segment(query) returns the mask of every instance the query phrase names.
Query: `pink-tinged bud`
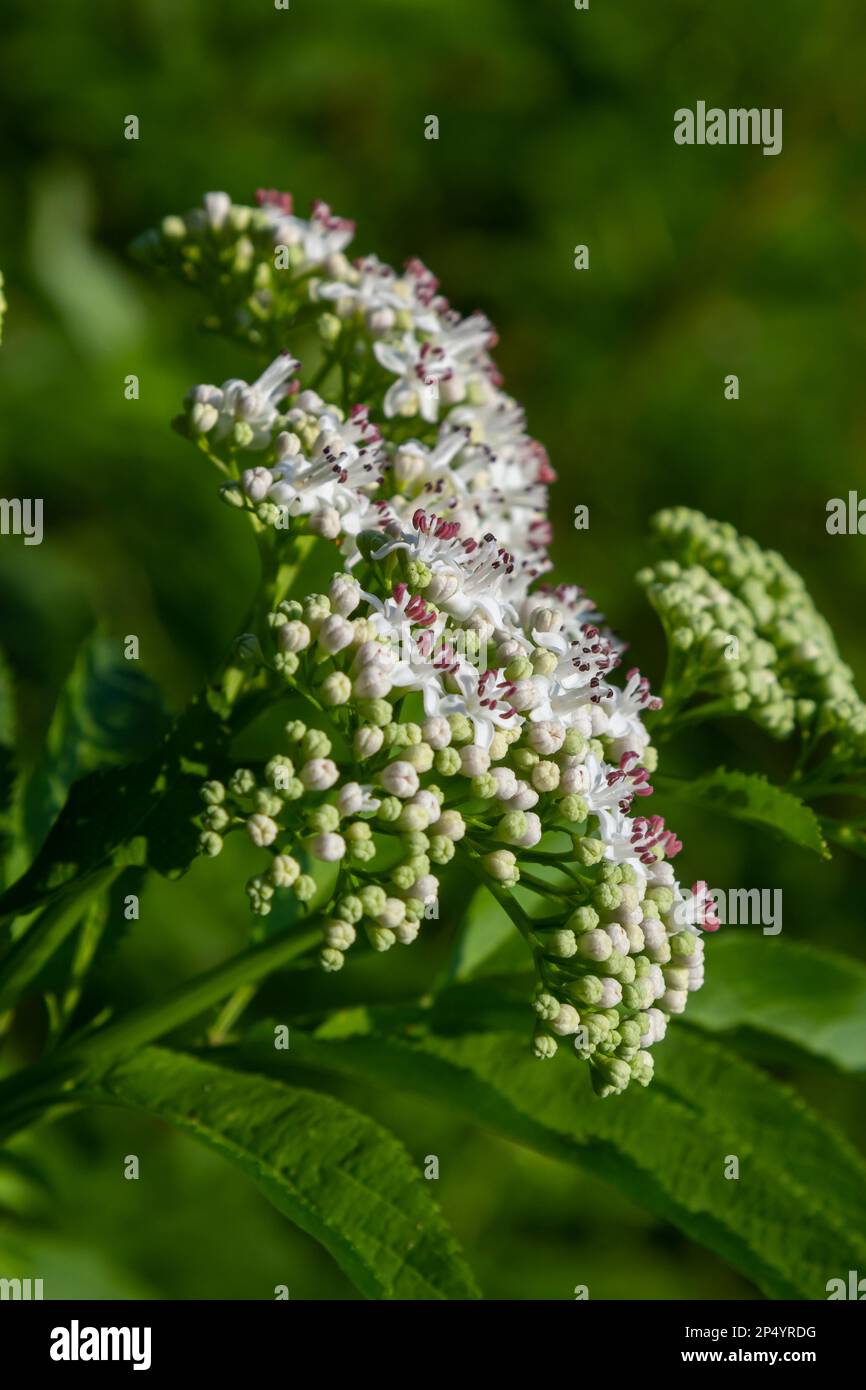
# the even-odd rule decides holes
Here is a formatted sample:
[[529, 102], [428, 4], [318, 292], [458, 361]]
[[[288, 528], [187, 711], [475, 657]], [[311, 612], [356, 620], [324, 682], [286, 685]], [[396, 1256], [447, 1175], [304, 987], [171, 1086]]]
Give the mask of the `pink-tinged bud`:
[[341, 835], [330, 832], [325, 832], [314, 837], [309, 843], [310, 852], [316, 859], [326, 862], [335, 862], [341, 860], [346, 855], [346, 843]]
[[334, 655], [351, 644], [354, 637], [354, 628], [347, 618], [338, 614], [332, 614], [323, 621], [318, 634], [318, 642], [323, 651], [330, 655]]
[[488, 751], [478, 745], [469, 745], [460, 749], [461, 770], [464, 776], [472, 777], [480, 775], [488, 771], [490, 764], [490, 759]]
[[326, 758], [310, 759], [300, 770], [299, 776], [302, 783], [307, 789], [315, 791], [327, 790], [338, 780], [339, 771], [333, 760]]
[[528, 740], [532, 749], [544, 757], [548, 757], [560, 750], [565, 738], [565, 727], [557, 721], [541, 721], [530, 726]]
[[466, 832], [465, 821], [458, 810], [444, 810], [431, 827], [432, 833], [443, 836], [455, 842], [461, 840]]
[[414, 767], [408, 762], [399, 760], [389, 764], [379, 776], [383, 787], [391, 794], [404, 800], [415, 795], [419, 788], [419, 782], [418, 775]]
[[508, 803], [508, 809], [526, 811], [537, 805], [540, 795], [527, 782], [520, 780], [517, 783], [517, 790]]
[[422, 728], [422, 737], [433, 749], [437, 751], [450, 745], [451, 739], [451, 730], [447, 720], [444, 716], [432, 716], [424, 721]]
[[518, 793], [518, 780], [512, 769], [505, 767], [493, 767], [489, 772], [496, 785], [496, 798], [505, 801], [509, 801]]

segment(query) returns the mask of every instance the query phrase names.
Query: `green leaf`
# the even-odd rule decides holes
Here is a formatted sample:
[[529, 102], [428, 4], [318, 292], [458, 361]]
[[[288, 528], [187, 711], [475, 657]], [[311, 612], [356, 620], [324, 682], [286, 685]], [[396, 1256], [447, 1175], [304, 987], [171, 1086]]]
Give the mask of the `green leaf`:
[[13, 1007], [60, 948], [87, 912], [88, 904], [107, 887], [118, 870], [108, 868], [100, 871], [82, 882], [75, 890], [49, 906], [33, 921], [28, 924], [26, 931], [15, 939], [0, 959], [0, 1012]]
[[237, 1074], [190, 1057], [150, 1047], [112, 1069], [87, 1090], [87, 1099], [108, 1101], [145, 1110], [203, 1142], [251, 1176], [276, 1207], [327, 1249], [344, 1271], [367, 1297], [397, 1299], [464, 1299], [478, 1296], [474, 1279], [440, 1213], [427, 1192], [419, 1170], [397, 1139], [376, 1123], [330, 1096], [286, 1086], [259, 1076]]
[[653, 782], [656, 790], [665, 796], [770, 830], [799, 846], [829, 859], [829, 852], [814, 812], [793, 794], [771, 783], [764, 776], [719, 768], [707, 775], [689, 781], [654, 775]]
[[747, 1029], [771, 1035], [849, 1072], [866, 1072], [866, 968], [860, 962], [812, 946], [783, 941], [780, 937], [752, 936], [728, 930], [711, 942], [711, 964], [704, 987], [689, 998], [689, 1021], [716, 1032]]
[[[278, 1055], [260, 1033], [227, 1054], [227, 1063], [275, 1072], [300, 1061], [363, 1080], [418, 1092], [511, 1139], [546, 1155], [593, 1171], [730, 1262], [772, 1297], [823, 1298], [827, 1280], [866, 1262], [866, 1165], [844, 1137], [786, 1089], [735, 1055], [679, 1021], [656, 1052], [657, 1076], [648, 1088], [603, 1101], [593, 1095], [586, 1067], [561, 1051], [552, 1062], [538, 1062], [529, 1055], [525, 1039], [508, 1032], [407, 1040], [383, 1036], [324, 1042], [293, 1031], [291, 1053]], [[740, 1179], [727, 1181], [723, 1173], [729, 1155], [740, 1158]]]
[[17, 761], [14, 751], [16, 736], [16, 721], [14, 691], [11, 674], [4, 658], [0, 654], [0, 889], [6, 885], [10, 871], [9, 862], [12, 856], [18, 832], [19, 817], [16, 797], [19, 783]]
[[531, 965], [530, 955], [525, 944], [510, 918], [487, 888], [482, 886], [475, 890], [464, 916], [448, 971], [450, 978], [461, 981], [480, 973], [498, 970], [507, 971]]
[[167, 721], [158, 687], [131, 662], [124, 659], [119, 641], [98, 633], [92, 635], [83, 644], [60, 695], [46, 735], [44, 757], [32, 775], [26, 790], [24, 808], [25, 826], [30, 842], [38, 847], [61, 808], [73, 783], [85, 774], [102, 768], [139, 760], [157, 744], [166, 731]]
[[230, 733], [228, 722], [206, 693], [193, 700], [158, 750], [138, 763], [91, 773], [75, 783], [63, 808], [29, 869], [0, 896], [0, 918], [26, 914], [56, 899], [98, 868], [111, 864], [148, 864], [169, 877], [184, 872], [197, 853], [198, 832], [192, 819], [201, 808], [197, 792], [213, 761], [226, 756]]

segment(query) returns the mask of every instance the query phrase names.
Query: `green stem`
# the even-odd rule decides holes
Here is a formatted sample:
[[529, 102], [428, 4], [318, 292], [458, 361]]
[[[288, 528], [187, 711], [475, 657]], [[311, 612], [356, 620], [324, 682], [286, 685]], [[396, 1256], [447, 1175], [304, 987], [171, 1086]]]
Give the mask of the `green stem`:
[[246, 984], [239, 987], [225, 1004], [212, 1028], [208, 1031], [208, 1041], [213, 1046], [221, 1045], [230, 1033], [234, 1025], [255, 996], [256, 988], [255, 984]]

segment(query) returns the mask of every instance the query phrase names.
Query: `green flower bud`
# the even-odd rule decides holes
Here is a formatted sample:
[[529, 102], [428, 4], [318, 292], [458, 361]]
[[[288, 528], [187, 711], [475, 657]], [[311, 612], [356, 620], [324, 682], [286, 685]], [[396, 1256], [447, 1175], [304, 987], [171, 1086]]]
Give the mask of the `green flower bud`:
[[413, 885], [416, 880], [416, 876], [413, 870], [406, 864], [400, 864], [391, 871], [390, 878], [392, 883], [399, 889], [403, 891], [408, 891]]
[[[527, 831], [527, 822], [525, 814], [521, 811], [513, 811], [505, 814], [500, 820], [497, 827], [497, 837], [510, 844], [519, 845], [522, 841]], [[495, 780], [489, 777], [490, 782]]]
[[653, 991], [650, 981], [645, 979], [636, 979], [635, 983], [623, 986], [623, 1006], [630, 1012], [645, 1011], [653, 1005]]
[[570, 793], [561, 798], [557, 805], [557, 809], [562, 818], [570, 822], [577, 823], [585, 822], [589, 813], [586, 801], [577, 794]]
[[327, 312], [320, 315], [317, 321], [317, 331], [322, 341], [328, 344], [333, 344], [340, 336], [342, 329], [342, 323], [336, 315]]
[[279, 791], [283, 790], [294, 775], [294, 765], [288, 757], [278, 755], [270, 759], [266, 765], [264, 775], [269, 786]]
[[345, 958], [341, 951], [332, 947], [327, 947], [322, 950], [319, 955], [319, 962], [322, 969], [327, 972], [331, 973], [336, 972], [343, 968]]
[[447, 716], [453, 743], [463, 743], [471, 741], [474, 736], [474, 729], [470, 720], [464, 714], [452, 714]]
[[545, 936], [542, 942], [545, 952], [552, 956], [563, 959], [569, 959], [577, 953], [577, 941], [572, 931], [563, 929], [555, 931]]
[[325, 803], [307, 813], [307, 823], [311, 833], [325, 833], [338, 831], [340, 824], [340, 815], [337, 807], [329, 803]]
[[593, 904], [601, 912], [611, 912], [620, 906], [622, 898], [621, 890], [617, 884], [612, 882], [598, 883], [592, 893]]
[[424, 562], [416, 560], [409, 560], [406, 565], [406, 581], [410, 589], [414, 592], [420, 591], [429, 585], [433, 577], [432, 572]]
[[566, 925], [577, 934], [595, 929], [599, 923], [599, 915], [591, 906], [585, 905], [576, 909], [569, 918]]
[[590, 1061], [593, 1088], [600, 1097], [605, 1097], [623, 1092], [627, 1087], [631, 1079], [631, 1069], [629, 1064], [622, 1060], [597, 1053]]
[[592, 837], [584, 837], [575, 841], [574, 846], [576, 857], [583, 867], [590, 867], [601, 862], [604, 856], [605, 846], [602, 840]]
[[631, 1078], [644, 1087], [648, 1086], [652, 1079], [654, 1068], [654, 1059], [649, 1051], [639, 1051], [630, 1064]]
[[398, 820], [403, 809], [403, 805], [399, 798], [390, 796], [382, 798], [378, 811], [376, 812], [377, 818], [385, 822], [393, 822]]
[[418, 772], [422, 774], [430, 770], [434, 764], [434, 750], [426, 743], [422, 742], [406, 747], [404, 754], [404, 760], [409, 762]]
[[206, 808], [201, 817], [201, 822], [204, 829], [219, 832], [225, 830], [231, 822], [231, 817], [223, 806], [211, 805]]
[[438, 865], [445, 865], [455, 856], [455, 842], [446, 836], [436, 835], [431, 838], [429, 846], [429, 856], [431, 861]]
[[303, 903], [310, 902], [316, 893], [316, 883], [314, 878], [307, 874], [302, 874], [296, 881], [294, 888], [297, 899]]
[[226, 794], [226, 790], [222, 783], [218, 781], [213, 780], [204, 783], [200, 791], [200, 797], [207, 805], [218, 806], [224, 802]]
[[323, 731], [314, 728], [307, 730], [301, 741], [301, 751], [305, 759], [312, 759], [327, 758], [330, 754], [332, 747], [331, 741]]
[[540, 1030], [534, 1034], [532, 1042], [532, 1051], [534, 1056], [541, 1060], [549, 1060], [555, 1055], [558, 1047], [556, 1040], [549, 1034]]
[[293, 652], [277, 652], [273, 659], [273, 666], [278, 675], [288, 682], [296, 675], [300, 665], [300, 660], [297, 654]]
[[540, 761], [539, 754], [530, 748], [517, 748], [512, 752], [511, 759], [512, 765], [517, 771], [524, 772], [530, 770]]
[[256, 778], [250, 769], [240, 768], [235, 771], [228, 784], [229, 790], [234, 797], [244, 798], [252, 794], [256, 786]]
[[[630, 955], [622, 957], [622, 962], [617, 972], [617, 979], [624, 985], [628, 983], [632, 983], [636, 977], [636, 967], [634, 958]], [[606, 964], [610, 965], [610, 961]]]
[[301, 720], [289, 720], [285, 726], [285, 732], [288, 738], [292, 742], [301, 742], [307, 731], [307, 727]]
[[214, 831], [209, 830], [202, 833], [199, 839], [199, 848], [201, 853], [208, 857], [214, 858], [219, 855], [222, 850], [224, 842], [222, 837]]
[[560, 1010], [560, 1003], [554, 996], [548, 993], [539, 993], [534, 1000], [533, 1006], [540, 1019], [545, 1022], [552, 1022], [558, 1017]]
[[567, 983], [564, 992], [573, 1002], [585, 1006], [595, 1006], [600, 1003], [604, 992], [603, 982], [599, 977], [592, 975], [587, 975]]
[[378, 926], [368, 926], [367, 935], [371, 945], [376, 952], [384, 952], [392, 948], [397, 939], [395, 933], [391, 929]]
[[695, 952], [697, 937], [695, 932], [686, 930], [670, 936], [668, 940], [671, 954], [671, 960], [675, 963], [679, 961], [690, 959]]
[[367, 885], [361, 889], [358, 895], [362, 903], [365, 915], [376, 917], [384, 910], [387, 896], [383, 888], [378, 885]]
[[587, 748], [587, 740], [585, 736], [575, 729], [569, 729], [566, 733], [564, 742], [561, 751], [567, 755], [580, 757], [584, 753]]
[[275, 856], [270, 869], [270, 879], [275, 888], [287, 888], [296, 883], [300, 875], [300, 866], [296, 860], [288, 855], [283, 854]]
[[673, 905], [674, 897], [672, 890], [663, 884], [646, 889], [645, 901], [654, 902], [657, 906], [660, 915], [664, 915], [670, 911]]
[[483, 773], [471, 778], [470, 782], [470, 786], [473, 796], [485, 800], [490, 800], [494, 798], [497, 790], [497, 783], [490, 773]]
[[[393, 716], [393, 707], [387, 699], [370, 699], [358, 701], [358, 711], [364, 722], [383, 729], [391, 723]], [[380, 547], [382, 543], [380, 535], [379, 540]]]
[[435, 752], [433, 765], [438, 774], [449, 777], [454, 776], [460, 771], [461, 763], [459, 752], [454, 748], [449, 746]]
[[328, 675], [319, 687], [319, 695], [325, 707], [336, 707], [347, 704], [351, 697], [352, 687], [350, 677], [343, 672], [335, 671]]

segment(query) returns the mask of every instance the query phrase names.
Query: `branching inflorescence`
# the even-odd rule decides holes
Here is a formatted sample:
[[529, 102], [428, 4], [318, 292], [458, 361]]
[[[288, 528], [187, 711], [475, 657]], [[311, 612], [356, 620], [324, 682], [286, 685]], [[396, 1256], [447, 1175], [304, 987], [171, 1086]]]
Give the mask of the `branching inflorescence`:
[[[246, 888], [254, 915], [265, 918], [283, 892], [322, 909], [321, 965], [334, 972], [363, 940], [377, 952], [411, 943], [438, 910], [440, 879], [447, 866], [489, 888], [527, 940], [537, 977], [534, 1053], [546, 1059], [568, 1038], [603, 1096], [652, 1078], [651, 1048], [703, 979], [703, 931], [717, 925], [704, 882], [682, 889], [670, 862], [682, 846], [648, 802], [656, 759], [643, 716], [661, 706], [637, 669], [621, 674], [623, 647], [578, 587], [549, 584], [547, 484], [555, 478], [542, 446], [527, 434], [522, 409], [506, 392], [490, 354], [496, 334], [481, 313], [463, 317], [450, 308], [430, 271], [414, 260], [400, 274], [370, 255], [351, 264], [344, 253], [355, 228], [319, 203], [308, 220], [294, 216], [289, 196], [266, 190], [252, 209], [213, 193], [187, 217], [170, 217], [142, 242], [142, 253], [203, 289], [213, 308], [205, 323], [273, 357], [260, 377], [192, 388], [176, 426], [221, 468], [223, 500], [249, 515], [262, 551], [266, 582], [258, 630], [245, 638], [247, 657], [277, 699], [290, 692], [306, 704], [264, 766], [245, 766], [203, 787], [202, 851], [216, 856], [229, 833], [243, 830], [267, 857]], [[665, 614], [702, 587], [676, 566], [646, 579]], [[331, 558], [325, 592], [304, 592], [301, 556], [322, 547]], [[764, 701], [776, 721], [790, 716], [788, 700]], [[755, 630], [751, 658], [760, 667], [763, 636]], [[709, 570], [701, 581], [709, 603], [717, 598]]]

